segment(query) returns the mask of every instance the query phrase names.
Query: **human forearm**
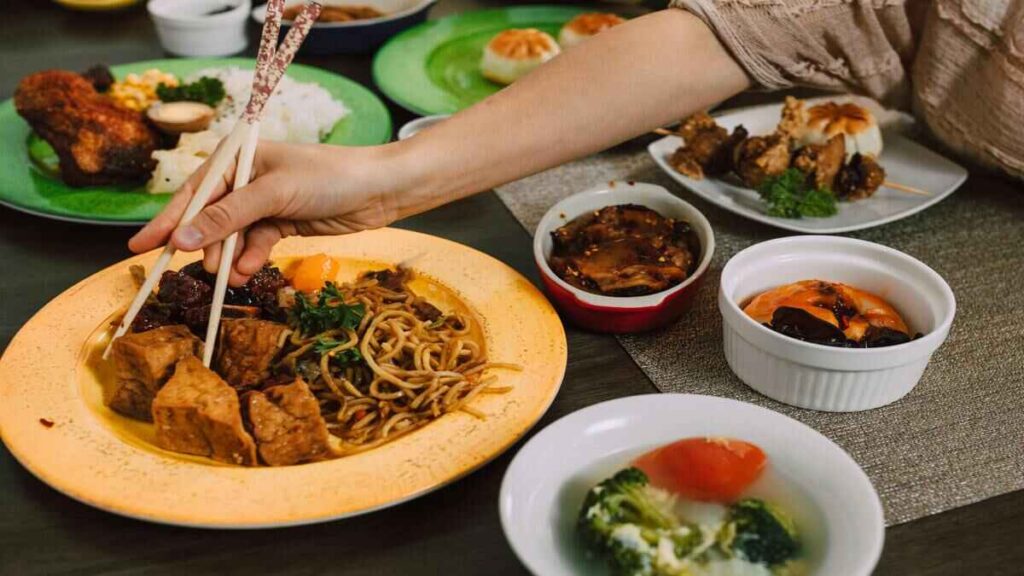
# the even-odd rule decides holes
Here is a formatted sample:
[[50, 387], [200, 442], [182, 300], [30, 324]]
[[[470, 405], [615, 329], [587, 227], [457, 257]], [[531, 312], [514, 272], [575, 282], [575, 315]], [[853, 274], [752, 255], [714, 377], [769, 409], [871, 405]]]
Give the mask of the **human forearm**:
[[565, 53], [496, 95], [396, 146], [395, 155], [410, 173], [416, 174], [417, 185], [396, 197], [398, 216], [405, 216], [519, 178], [608, 147], [712, 105], [748, 87], [748, 78], [701, 20], [681, 10], [668, 10], [645, 16], [608, 31]]

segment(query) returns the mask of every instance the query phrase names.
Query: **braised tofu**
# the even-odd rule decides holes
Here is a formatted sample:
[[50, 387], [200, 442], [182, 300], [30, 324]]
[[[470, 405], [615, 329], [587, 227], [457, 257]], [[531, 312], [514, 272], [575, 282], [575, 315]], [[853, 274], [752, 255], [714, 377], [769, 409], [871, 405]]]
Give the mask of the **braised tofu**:
[[256, 387], [270, 377], [271, 364], [281, 347], [283, 334], [289, 330], [286, 325], [269, 321], [244, 318], [246, 319], [224, 319], [221, 324], [217, 356], [215, 365], [216, 371], [226, 379], [228, 383], [239, 389]]
[[324, 460], [332, 456], [326, 425], [320, 413], [319, 404], [303, 379], [297, 378], [290, 384], [270, 387], [264, 391], [249, 393], [245, 399], [249, 419], [261, 459], [268, 465], [281, 466]]
[[201, 354], [202, 342], [183, 325], [161, 326], [144, 332], [127, 334], [114, 341], [112, 348], [113, 360], [117, 377], [115, 386], [105, 397], [106, 404], [115, 411], [140, 420], [151, 421], [151, 404], [158, 391], [171, 376], [175, 366], [181, 359]]
[[162, 448], [177, 452], [208, 457], [218, 461], [239, 465], [252, 466], [257, 464], [255, 443], [244, 427], [237, 392], [210, 369], [206, 368], [198, 358], [190, 356], [178, 362], [173, 375], [156, 396], [152, 404], [152, 414], [156, 429], [156, 444]]

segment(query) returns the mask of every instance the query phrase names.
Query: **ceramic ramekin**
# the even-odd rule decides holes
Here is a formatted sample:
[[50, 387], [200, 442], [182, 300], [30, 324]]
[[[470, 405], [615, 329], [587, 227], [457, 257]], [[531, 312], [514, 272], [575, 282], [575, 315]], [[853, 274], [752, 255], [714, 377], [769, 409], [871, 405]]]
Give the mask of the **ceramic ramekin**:
[[[247, 47], [246, 24], [251, 5], [251, 0], [149, 0], [147, 8], [154, 23], [161, 44], [168, 53], [189, 57], [224, 56], [242, 52]], [[227, 6], [231, 9], [218, 13]]]
[[[922, 262], [899, 251], [871, 242], [831, 236], [798, 236], [764, 242], [745, 249], [733, 257], [723, 269], [718, 301], [722, 316], [725, 356], [732, 371], [750, 387], [773, 399], [799, 407], [835, 412], [866, 410], [889, 404], [906, 395], [918, 382], [931, 357], [947, 337], [956, 309], [954, 294], [942, 277]], [[923, 334], [919, 339], [895, 346], [867, 349], [838, 348], [805, 342], [782, 335], [754, 321], [742, 311], [741, 305], [757, 294], [774, 287], [804, 279], [836, 280], [879, 295], [900, 312], [912, 332]]]
[[[642, 332], [662, 327], [676, 320], [691, 304], [702, 282], [714, 252], [715, 244], [713, 232], [709, 222], [695, 207], [672, 194], [663, 187], [652, 184], [632, 182], [610, 182], [568, 197], [554, 205], [541, 220], [534, 235], [534, 256], [544, 284], [552, 300], [566, 318], [579, 327], [598, 332], [615, 333]], [[692, 275], [683, 282], [667, 290], [646, 296], [628, 297], [604, 296], [583, 291], [565, 282], [554, 273], [547, 262], [553, 247], [551, 232], [578, 216], [609, 206], [623, 204], [635, 204], [645, 206], [667, 217], [688, 222], [694, 229], [700, 241], [701, 249], [698, 266]]]
[[[424, 22], [437, 0], [321, 0], [323, 5], [355, 5], [372, 7], [385, 14], [383, 17], [342, 22], [318, 22], [311, 29], [299, 51], [304, 54], [319, 55], [369, 53], [396, 34], [417, 24]], [[266, 5], [255, 8], [252, 12], [252, 18], [262, 25], [265, 19]], [[286, 6], [301, 5], [306, 0], [287, 0]], [[290, 22], [282, 22], [281, 33], [286, 33], [290, 26]]]

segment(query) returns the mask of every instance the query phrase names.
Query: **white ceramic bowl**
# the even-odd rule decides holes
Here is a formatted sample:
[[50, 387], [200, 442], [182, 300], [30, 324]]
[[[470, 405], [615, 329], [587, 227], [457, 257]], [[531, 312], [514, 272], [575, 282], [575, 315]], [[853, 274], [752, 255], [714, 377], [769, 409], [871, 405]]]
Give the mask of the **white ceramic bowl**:
[[804, 532], [814, 575], [867, 576], [880, 556], [884, 538], [884, 517], [880, 501], [868, 478], [848, 454], [827, 438], [802, 423], [767, 409], [734, 400], [707, 396], [672, 394], [653, 394], [619, 399], [592, 406], [564, 417], [539, 432], [519, 451], [507, 470], [501, 488], [499, 504], [502, 527], [512, 548], [529, 570], [540, 576], [600, 575], [607, 572], [600, 562], [584, 556], [573, 528], [588, 488], [622, 468], [644, 451], [682, 438], [698, 436], [728, 436], [760, 445], [770, 460], [767, 473], [801, 496], [813, 521], [803, 521], [796, 507], [787, 507]]
[[[774, 240], [754, 245], [733, 256], [723, 269], [718, 301], [722, 316], [725, 356], [732, 371], [752, 388], [773, 399], [796, 406], [827, 411], [855, 411], [881, 407], [906, 395], [918, 382], [931, 357], [947, 337], [956, 311], [954, 293], [940, 275], [920, 261], [894, 249], [861, 240], [828, 236], [802, 236]], [[912, 332], [924, 336], [902, 345], [868, 349], [847, 349], [814, 344], [784, 336], [752, 320], [739, 306], [760, 292], [807, 278], [842, 282], [876, 294], [889, 302], [902, 316]]]
[[[225, 56], [242, 52], [247, 47], [246, 24], [252, 0], [150, 0], [146, 6], [155, 24], [159, 40], [166, 51], [176, 55], [190, 57]], [[212, 15], [207, 14], [230, 5], [230, 10]]]
[[432, 126], [450, 117], [451, 115], [443, 114], [441, 115], [435, 115], [427, 116], [415, 119], [403, 125], [398, 132], [398, 140], [404, 140], [409, 138], [428, 127]]
[[[699, 210], [660, 186], [649, 183], [612, 181], [570, 196], [555, 204], [542, 218], [535, 232], [533, 246], [535, 261], [549, 295], [558, 308], [577, 326], [600, 332], [627, 333], [647, 331], [664, 326], [676, 320], [692, 303], [713, 257], [715, 242], [711, 225]], [[621, 297], [593, 294], [570, 285], [555, 274], [548, 263], [553, 247], [551, 232], [579, 216], [609, 206], [623, 204], [637, 204], [654, 210], [665, 217], [687, 222], [694, 230], [701, 244], [701, 252], [696, 269], [685, 281], [666, 290], [645, 296]]]

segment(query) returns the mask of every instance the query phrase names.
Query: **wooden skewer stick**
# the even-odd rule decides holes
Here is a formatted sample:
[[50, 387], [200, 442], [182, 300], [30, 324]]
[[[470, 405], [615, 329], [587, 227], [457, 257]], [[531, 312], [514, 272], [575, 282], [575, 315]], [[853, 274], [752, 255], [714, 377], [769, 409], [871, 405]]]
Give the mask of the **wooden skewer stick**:
[[679, 134], [669, 129], [663, 128], [656, 128], [652, 133], [663, 136], [675, 136]]
[[925, 196], [931, 196], [931, 193], [927, 191], [902, 184], [892, 182], [887, 180], [883, 182], [882, 186], [903, 192]]

